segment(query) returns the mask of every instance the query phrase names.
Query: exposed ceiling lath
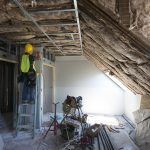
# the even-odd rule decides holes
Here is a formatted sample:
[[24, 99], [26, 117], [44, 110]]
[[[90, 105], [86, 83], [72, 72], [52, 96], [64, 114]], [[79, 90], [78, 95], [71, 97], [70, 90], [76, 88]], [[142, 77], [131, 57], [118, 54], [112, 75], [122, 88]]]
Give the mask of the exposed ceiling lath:
[[124, 83], [125, 87], [126, 86], [134, 92], [140, 94], [150, 94], [150, 56], [149, 45], [148, 45], [140, 40], [134, 35], [122, 26], [115, 20], [108, 15], [100, 4], [93, 0], [80, 0], [78, 4], [81, 11], [80, 13], [81, 17], [80, 21], [81, 23], [81, 28], [83, 40], [83, 48], [85, 56], [90, 60], [95, 63], [95, 65], [103, 71], [108, 70], [111, 72]]
[[4, 5], [6, 5], [6, 10], [9, 10], [9, 13], [2, 12], [8, 15], [9, 19], [0, 24], [0, 37], [5, 38], [17, 44], [24, 44], [28, 42], [32, 43], [36, 45], [42, 44], [48, 50], [58, 55], [83, 55], [82, 44], [80, 26], [78, 13], [77, 2], [76, 0], [62, 0], [54, 2], [42, 0], [36, 1], [32, 5], [31, 1], [23, 1], [13, 0], [15, 2], [8, 2]]
[[44, 30], [36, 21], [22, 6], [21, 3], [17, 0], [13, 0], [16, 4], [21, 10], [27, 18], [35, 24], [35, 25], [43, 34], [44, 35], [47, 37], [50, 43], [54, 43], [53, 44], [63, 55], [62, 49], [56, 45], [56, 44], [52, 39]]
[[[118, 14], [116, 12], [116, 0], [78, 0], [78, 7], [77, 6], [76, 0], [59, 0], [53, 1], [49, 0], [38, 0], [32, 7], [31, 1], [24, 0], [20, 0], [22, 6], [36, 22], [35, 24], [27, 18], [13, 1], [0, 0], [1, 7], [0, 12], [0, 37], [3, 39], [12, 41], [14, 43], [24, 44], [28, 42], [35, 44], [43, 44], [47, 50], [54, 52], [56, 56], [63, 55], [82, 55], [82, 53], [99, 68], [104, 71], [108, 71], [123, 82], [126, 86], [136, 93], [145, 95], [146, 94], [150, 95], [150, 29], [150, 22], [149, 15], [150, 11], [148, 6], [150, 6], [150, 1], [142, 0], [139, 1], [135, 0], [129, 0], [129, 2], [122, 0], [119, 7], [125, 11], [119, 10], [119, 12], [124, 20], [127, 12], [127, 19], [127, 27], [130, 22], [130, 28], [125, 28], [126, 22], [120, 21]], [[78, 8], [79, 8], [81, 14], [78, 14]], [[39, 32], [39, 27], [42, 32]], [[81, 32], [80, 30], [80, 25], [81, 23]], [[80, 17], [80, 24], [79, 22], [79, 16]], [[81, 34], [82, 32], [82, 40], [81, 38]], [[53, 42], [49, 39], [50, 37]]]

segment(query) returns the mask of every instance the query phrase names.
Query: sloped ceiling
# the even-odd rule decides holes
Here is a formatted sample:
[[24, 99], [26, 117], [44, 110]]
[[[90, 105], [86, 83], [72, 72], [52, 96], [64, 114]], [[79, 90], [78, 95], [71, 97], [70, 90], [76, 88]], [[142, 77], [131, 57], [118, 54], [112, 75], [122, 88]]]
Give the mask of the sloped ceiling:
[[[150, 94], [150, 52], [149, 45], [147, 44], [136, 36], [130, 31], [119, 24], [114, 10], [115, 4], [111, 0], [104, 3], [100, 1], [96, 0], [80, 0], [78, 4], [80, 11], [80, 19], [82, 32], [83, 44], [83, 48], [85, 56], [90, 60], [95, 63], [97, 67], [104, 71], [108, 71], [112, 74], [118, 78], [129, 88], [136, 93], [141, 94]], [[135, 31], [139, 34], [141, 31], [142, 26], [141, 25], [138, 32], [138, 29]], [[140, 17], [138, 21], [142, 21]], [[143, 36], [145, 34], [142, 32]], [[150, 8], [149, 11], [150, 13]]]
[[[119, 79], [130, 89], [136, 93], [144, 95], [150, 94], [150, 44], [149, 46], [150, 38], [150, 0], [127, 0], [130, 4], [129, 14], [130, 12], [130, 27], [124, 26], [122, 22], [120, 22], [120, 17], [116, 9], [117, 3], [120, 0], [78, 0], [79, 15], [81, 27], [83, 44], [83, 49], [84, 55], [100, 69], [103, 71], [108, 71]], [[75, 14], [73, 11], [69, 12], [53, 12], [53, 10], [74, 9], [73, 0], [37, 0], [37, 5], [33, 7], [31, 5], [32, 0], [20, 0], [23, 7], [34, 17], [37, 22], [50, 36], [63, 51], [67, 55], [80, 55], [82, 54]], [[44, 44], [46, 48], [50, 49], [57, 55], [61, 55], [60, 51], [58, 51], [54, 45], [48, 41], [46, 37], [42, 35], [32, 22], [26, 18], [17, 6], [13, 2], [13, 0], [0, 0], [0, 38], [6, 39], [14, 42], [23, 44], [29, 42], [36, 44]]]

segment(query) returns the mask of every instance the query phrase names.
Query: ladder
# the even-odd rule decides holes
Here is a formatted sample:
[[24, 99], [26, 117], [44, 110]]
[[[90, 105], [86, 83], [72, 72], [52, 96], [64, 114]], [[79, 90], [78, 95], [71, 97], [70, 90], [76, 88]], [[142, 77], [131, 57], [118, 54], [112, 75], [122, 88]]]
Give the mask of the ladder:
[[36, 115], [37, 99], [37, 82], [36, 84], [36, 94], [35, 101], [32, 105], [32, 103], [19, 103], [17, 116], [16, 131], [16, 136], [18, 135], [19, 131], [21, 131], [26, 132], [30, 134], [33, 139], [35, 135], [36, 123]]

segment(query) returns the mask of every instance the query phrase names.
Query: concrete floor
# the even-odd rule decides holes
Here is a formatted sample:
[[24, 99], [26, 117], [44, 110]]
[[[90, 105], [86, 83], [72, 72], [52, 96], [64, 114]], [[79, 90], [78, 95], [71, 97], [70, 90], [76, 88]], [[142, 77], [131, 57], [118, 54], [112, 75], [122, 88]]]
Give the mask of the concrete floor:
[[0, 114], [0, 134], [3, 134], [4, 132], [4, 134], [8, 132], [11, 132], [13, 129], [13, 114], [11, 113], [3, 113], [5, 114]]
[[63, 142], [62, 141], [61, 137], [59, 136], [53, 136], [52, 134], [48, 134], [48, 135], [44, 141], [43, 139], [43, 135], [41, 134], [37, 134], [35, 138], [33, 139], [29, 138], [23, 139], [25, 138], [16, 138], [4, 140], [5, 146], [4, 145], [4, 150], [55, 150], [59, 149], [59, 148]]
[[[112, 128], [118, 131], [118, 133], [112, 131], [111, 133], [106, 127], [106, 130], [109, 136], [111, 142], [113, 146], [114, 150], [139, 150], [139, 149], [135, 143], [135, 139], [134, 141], [135, 135], [135, 128], [128, 123], [122, 116], [105, 116], [101, 115], [103, 116], [91, 116], [91, 118], [89, 118], [89, 121], [93, 123], [101, 123], [105, 124], [109, 126], [111, 125]], [[100, 143], [101, 150], [105, 150], [105, 148]], [[131, 121], [129, 120], [128, 120], [129, 122]], [[96, 148], [95, 150], [97, 150]]]
[[[116, 129], [120, 132], [117, 133], [109, 132], [107, 128], [107, 132], [109, 136], [115, 150], [139, 150], [139, 148], [137, 146], [135, 142], [135, 128], [128, 123], [124, 118], [120, 116], [116, 116], [117, 119], [119, 123], [120, 124], [122, 125], [120, 129]], [[129, 119], [128, 121], [130, 121]]]
[[[10, 130], [5, 130], [5, 132], [1, 130], [0, 131], [0, 135], [3, 137], [5, 146], [4, 145], [4, 150], [63, 150], [65, 144], [63, 144], [67, 141], [64, 141], [60, 135], [60, 133], [59, 132], [57, 136], [54, 136], [52, 132], [49, 132], [49, 133], [44, 141], [43, 137], [47, 129], [45, 126], [44, 130], [37, 133], [34, 139], [31, 139], [31, 138], [28, 134], [24, 132], [20, 133], [19, 134], [17, 138], [14, 138], [14, 135], [12, 131]], [[110, 135], [110, 140], [111, 140], [115, 150], [121, 149], [126, 150], [138, 150], [138, 148], [132, 140], [133, 137], [130, 138], [129, 134], [134, 130], [121, 116], [119, 120], [118, 117], [116, 117], [115, 118], [120, 121], [123, 125], [124, 123], [124, 129], [119, 129], [120, 132], [118, 133], [113, 133], [108, 131], [109, 137]], [[104, 120], [109, 123], [112, 121], [114, 122], [112, 123], [116, 123], [115, 120], [111, 119], [108, 117], [102, 116], [103, 119], [99, 119], [102, 117], [100, 116], [96, 116], [95, 119], [92, 116], [92, 121], [94, 121], [94, 123], [100, 123], [102, 122], [98, 120]], [[97, 146], [95, 144], [94, 146], [94, 150], [98, 150]], [[78, 150], [82, 149], [79, 147], [75, 149]], [[3, 124], [1, 123], [0, 123], [1, 126]], [[108, 120], [108, 121], [105, 120], [109, 119]]]
[[110, 133], [108, 134], [115, 150], [139, 150], [139, 149], [132, 140], [131, 140], [126, 132], [122, 130], [123, 131], [121, 131], [118, 133], [112, 133], [108, 132]]

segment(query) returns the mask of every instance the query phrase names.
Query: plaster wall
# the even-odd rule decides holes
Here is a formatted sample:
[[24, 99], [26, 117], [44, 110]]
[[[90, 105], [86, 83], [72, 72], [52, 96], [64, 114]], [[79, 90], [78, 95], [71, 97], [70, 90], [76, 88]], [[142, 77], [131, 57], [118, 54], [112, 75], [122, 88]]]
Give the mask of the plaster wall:
[[[61, 103], [64, 101], [67, 95], [78, 97], [76, 96], [82, 96], [83, 98], [83, 108], [84, 112], [88, 113], [97, 114], [118, 115], [120, 115], [124, 113], [124, 91], [108, 77], [92, 64], [83, 57], [57, 57], [56, 60], [56, 93], [55, 97], [56, 97], [55, 101], [59, 101]], [[62, 105], [60, 103], [59, 108], [60, 113], [61, 111]]]
[[52, 96], [53, 80], [53, 68], [45, 65], [43, 67], [43, 113], [52, 112]]
[[124, 91], [125, 101], [125, 115], [134, 123], [135, 123], [134, 116], [133, 117], [133, 112], [139, 109], [140, 107], [141, 99], [141, 95], [139, 95], [135, 94], [130, 91], [126, 91], [125, 93]]

